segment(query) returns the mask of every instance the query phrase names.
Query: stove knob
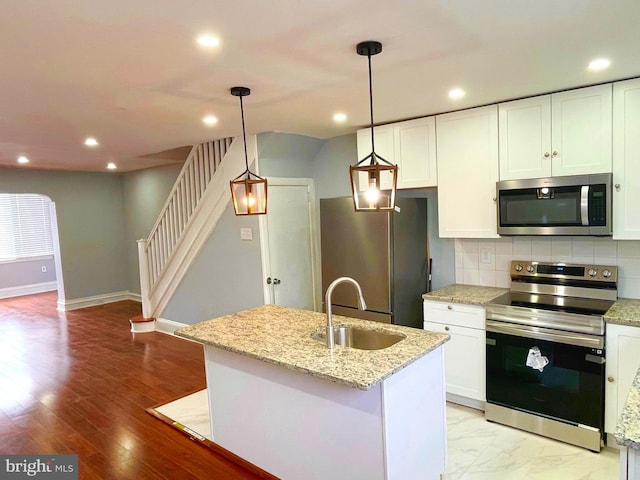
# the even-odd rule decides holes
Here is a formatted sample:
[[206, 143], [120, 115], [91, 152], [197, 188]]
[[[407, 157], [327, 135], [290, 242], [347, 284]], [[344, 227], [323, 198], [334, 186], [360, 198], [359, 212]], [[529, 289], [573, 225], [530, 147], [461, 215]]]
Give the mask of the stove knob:
[[593, 269], [589, 269], [588, 271], [588, 275], [591, 277], [595, 277], [597, 275], [597, 271]]
[[602, 274], [605, 278], [609, 278], [612, 274], [612, 272], [607, 269], [603, 270]]
[[527, 267], [527, 271], [530, 273], [534, 272], [534, 267], [532, 265], [528, 265]]
[[522, 265], [518, 264], [517, 263], [514, 267], [514, 269], [518, 272], [522, 271], [523, 269]]

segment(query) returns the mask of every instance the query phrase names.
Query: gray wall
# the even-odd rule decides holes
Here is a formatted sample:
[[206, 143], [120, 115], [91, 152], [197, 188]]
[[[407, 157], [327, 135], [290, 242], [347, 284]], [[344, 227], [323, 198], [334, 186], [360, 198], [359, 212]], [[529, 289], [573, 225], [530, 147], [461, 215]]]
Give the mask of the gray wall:
[[64, 287], [64, 298], [68, 301], [72, 299], [126, 290], [128, 286], [127, 262], [121, 182], [119, 174], [47, 171], [24, 168], [0, 168], [0, 193], [35, 193], [47, 195], [55, 203], [57, 216]]
[[[53, 256], [42, 257], [36, 260], [22, 260], [14, 262], [0, 263], [0, 289], [52, 282], [56, 281], [55, 266]], [[43, 265], [46, 269], [46, 272], [42, 272]]]
[[140, 293], [140, 282], [137, 246], [136, 240], [148, 237], [183, 165], [168, 165], [126, 173], [122, 175], [122, 190], [123, 202], [125, 206], [124, 211], [126, 254], [128, 270], [128, 288], [131, 292]]
[[[262, 272], [258, 218], [249, 216], [239, 217], [234, 216], [232, 204], [229, 203], [214, 231], [190, 267], [174, 295], [160, 317], [164, 319], [186, 324], [191, 324], [263, 304]], [[252, 227], [253, 240], [240, 240], [240, 228]]]
[[[174, 295], [160, 317], [181, 323], [190, 324], [263, 304], [262, 267], [258, 217], [235, 217], [230, 202], [216, 228], [195, 259]], [[325, 141], [305, 136], [276, 133], [258, 134], [257, 143], [260, 175], [266, 177], [295, 177], [312, 178], [313, 159]], [[240, 227], [251, 227], [253, 231], [253, 241], [240, 240]]]
[[260, 175], [268, 177], [313, 178], [313, 162], [316, 155], [323, 145], [325, 140], [299, 135], [276, 133], [272, 132], [258, 135], [257, 140]]

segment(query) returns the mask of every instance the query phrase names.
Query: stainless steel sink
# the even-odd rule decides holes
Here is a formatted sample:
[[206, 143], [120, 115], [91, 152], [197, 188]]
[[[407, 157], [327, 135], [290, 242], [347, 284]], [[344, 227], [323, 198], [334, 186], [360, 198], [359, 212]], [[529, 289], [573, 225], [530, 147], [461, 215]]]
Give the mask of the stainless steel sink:
[[[349, 325], [340, 325], [333, 327], [334, 333], [335, 344], [356, 349], [369, 350], [379, 350], [387, 348], [403, 340], [405, 336], [401, 334], [365, 329]], [[326, 334], [323, 332], [317, 332], [312, 334], [312, 339], [326, 343]]]

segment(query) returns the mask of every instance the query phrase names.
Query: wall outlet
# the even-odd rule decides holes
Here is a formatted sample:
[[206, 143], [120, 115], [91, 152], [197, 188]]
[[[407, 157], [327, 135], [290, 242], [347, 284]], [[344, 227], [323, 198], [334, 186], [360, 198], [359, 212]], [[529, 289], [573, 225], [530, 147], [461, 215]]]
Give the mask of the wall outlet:
[[41, 266], [41, 269], [42, 273], [46, 273], [47, 271], [47, 267], [45, 266]]
[[253, 239], [252, 234], [252, 228], [248, 227], [242, 227], [244, 228], [240, 228], [240, 236], [241, 240], [251, 240]]
[[490, 264], [491, 262], [491, 250], [489, 249], [484, 248], [480, 248], [480, 263], [485, 264]]

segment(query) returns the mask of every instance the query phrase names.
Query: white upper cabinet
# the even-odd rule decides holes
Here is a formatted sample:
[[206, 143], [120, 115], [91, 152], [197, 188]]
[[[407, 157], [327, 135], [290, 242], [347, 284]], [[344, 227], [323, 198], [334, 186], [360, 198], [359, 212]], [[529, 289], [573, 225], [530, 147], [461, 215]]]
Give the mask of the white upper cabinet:
[[612, 168], [611, 147], [612, 129], [612, 95], [611, 83], [499, 104], [500, 146], [500, 180], [598, 173], [610, 172]]
[[[398, 165], [397, 189], [435, 186], [437, 181], [436, 167], [435, 126], [435, 117], [427, 117], [418, 119], [386, 125], [374, 128], [375, 153], [391, 163]], [[371, 152], [371, 130], [368, 128], [357, 131], [357, 138], [358, 160], [362, 159]]]
[[455, 238], [497, 238], [496, 199], [496, 182], [498, 178], [498, 105], [485, 106], [436, 116], [439, 232], [440, 237]]
[[551, 171], [551, 106], [549, 96], [541, 96], [499, 104], [499, 123], [500, 147], [499, 151], [501, 180], [525, 178], [535, 178], [549, 176]]
[[613, 239], [640, 239], [640, 214], [638, 208], [640, 204], [640, 79], [631, 80], [614, 83], [613, 88], [613, 181], [614, 187], [612, 192], [613, 200]]
[[394, 124], [395, 156], [399, 166], [397, 188], [417, 188], [437, 185], [436, 150], [435, 127], [435, 117], [427, 117]]

